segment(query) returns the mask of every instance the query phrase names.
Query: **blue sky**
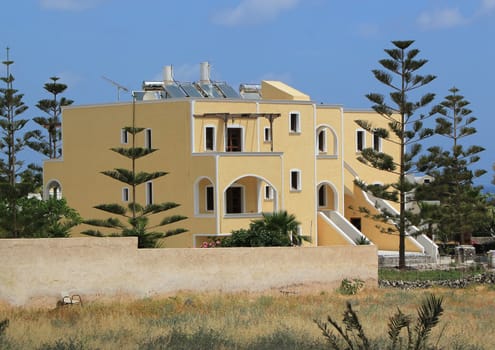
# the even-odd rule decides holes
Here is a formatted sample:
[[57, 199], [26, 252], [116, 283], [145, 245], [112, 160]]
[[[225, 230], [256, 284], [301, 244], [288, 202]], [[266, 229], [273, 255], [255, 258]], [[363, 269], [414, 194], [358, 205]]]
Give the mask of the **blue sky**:
[[[471, 104], [478, 132], [470, 141], [486, 148], [479, 166], [489, 171], [479, 182], [488, 185], [493, 175], [491, 167], [495, 161], [493, 139], [494, 128], [495, 74], [495, 0], [426, 0], [404, 1], [377, 0], [373, 1], [357, 0], [338, 1], [326, 0], [212, 0], [208, 1], [126, 0], [25, 0], [5, 2], [2, 6], [2, 19], [0, 23], [0, 57], [5, 60], [5, 47], [10, 47], [16, 88], [25, 94], [25, 102], [31, 107], [23, 116], [30, 117], [41, 115], [34, 105], [40, 98], [47, 98], [42, 86], [53, 75], [60, 76], [69, 87], [65, 95], [80, 105], [116, 101], [117, 89], [101, 76], [107, 77], [130, 89], [139, 90], [143, 80], [161, 79], [162, 66], [172, 64], [176, 80], [195, 81], [199, 76], [199, 62], [210, 61], [212, 79], [227, 82], [236, 87], [241, 83], [258, 83], [263, 79], [281, 80], [310, 95], [314, 101], [342, 105], [347, 108], [369, 108], [370, 104], [364, 95], [370, 92], [385, 92], [370, 72], [378, 67], [378, 60], [385, 57], [384, 48], [389, 48], [391, 40], [416, 40], [415, 47], [421, 50], [420, 57], [430, 60], [420, 73], [437, 75], [437, 79], [422, 91], [436, 92], [438, 102], [448, 94], [448, 89], [455, 85]], [[121, 93], [121, 100], [130, 100], [130, 95]]]

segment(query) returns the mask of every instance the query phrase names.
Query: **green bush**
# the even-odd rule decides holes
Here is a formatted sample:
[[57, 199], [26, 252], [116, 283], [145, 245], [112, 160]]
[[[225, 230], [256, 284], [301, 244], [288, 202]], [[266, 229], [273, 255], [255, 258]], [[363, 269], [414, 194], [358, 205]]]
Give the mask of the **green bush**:
[[362, 236], [358, 237], [355, 241], [356, 245], [370, 245], [371, 243], [366, 237]]
[[231, 236], [225, 237], [222, 241], [221, 245], [224, 247], [253, 247], [276, 246], [291, 246], [290, 238], [286, 235], [278, 231], [271, 231], [263, 229], [256, 229], [249, 228], [248, 230], [244, 229], [234, 230]]
[[250, 224], [248, 229], [242, 229], [233, 231], [231, 236], [223, 239], [221, 245], [224, 247], [251, 247], [274, 246], [300, 246], [303, 240], [310, 241], [310, 237], [304, 236], [298, 234], [298, 228], [300, 224], [292, 214], [288, 214], [286, 210], [272, 213], [262, 213], [263, 218], [258, 220], [253, 220]]
[[340, 294], [347, 295], [354, 295], [358, 293], [364, 286], [364, 282], [362, 280], [358, 279], [348, 280], [350, 279], [345, 279], [341, 281], [341, 284], [338, 290]]

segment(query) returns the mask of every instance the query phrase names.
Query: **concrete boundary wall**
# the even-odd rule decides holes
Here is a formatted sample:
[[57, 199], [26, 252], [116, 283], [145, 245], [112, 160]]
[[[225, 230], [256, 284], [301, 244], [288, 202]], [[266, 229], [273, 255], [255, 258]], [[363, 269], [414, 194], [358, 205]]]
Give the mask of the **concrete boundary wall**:
[[0, 240], [0, 301], [13, 305], [54, 304], [65, 295], [79, 294], [84, 300], [122, 295], [139, 298], [182, 291], [206, 292], [210, 291], [233, 292], [257, 292], [280, 288], [309, 285], [338, 286], [343, 278], [358, 278], [373, 286], [377, 286], [378, 261], [376, 246], [294, 247], [239, 248], [194, 248], [137, 249], [137, 239], [133, 237], [120, 238], [4, 239]]

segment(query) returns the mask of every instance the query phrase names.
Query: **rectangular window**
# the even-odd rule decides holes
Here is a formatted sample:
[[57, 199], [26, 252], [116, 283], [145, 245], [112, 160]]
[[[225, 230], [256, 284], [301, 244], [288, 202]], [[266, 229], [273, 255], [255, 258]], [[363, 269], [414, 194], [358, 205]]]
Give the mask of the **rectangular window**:
[[146, 185], [146, 205], [150, 205], [153, 204], [153, 183], [151, 182], [147, 182]]
[[206, 127], [205, 130], [205, 149], [208, 151], [214, 151], [215, 149], [215, 128], [213, 127]]
[[273, 198], [273, 188], [269, 185], [265, 185], [264, 194], [264, 199], [267, 200], [272, 200]]
[[242, 150], [242, 128], [234, 127], [229, 127], [227, 130], [227, 139], [226, 152], [241, 152]]
[[289, 124], [290, 122], [289, 128], [291, 133], [299, 133], [300, 131], [300, 114], [297, 112], [291, 112], [289, 118]]
[[298, 170], [291, 170], [290, 177], [290, 187], [291, 191], [297, 191], [301, 190], [301, 180], [300, 171]]
[[122, 201], [124, 202], [128, 202], [129, 200], [129, 188], [125, 187], [122, 190]]
[[357, 130], [356, 135], [356, 149], [358, 152], [362, 151], [365, 147], [365, 131], [363, 130]]
[[121, 129], [121, 143], [124, 144], [128, 144], [128, 131], [127, 133], [126, 129]]
[[227, 214], [231, 214], [242, 213], [243, 211], [243, 192], [241, 187], [229, 187], [226, 191], [226, 212]]
[[150, 129], [146, 129], [145, 132], [145, 148], [150, 149], [152, 148], [152, 130]]
[[207, 186], [206, 189], [206, 211], [214, 211], [214, 190], [213, 186]]
[[270, 142], [272, 138], [271, 135], [271, 131], [270, 127], [264, 127], [264, 142]]
[[374, 133], [373, 134], [373, 147], [374, 151], [379, 152], [381, 152], [381, 138], [378, 134]]

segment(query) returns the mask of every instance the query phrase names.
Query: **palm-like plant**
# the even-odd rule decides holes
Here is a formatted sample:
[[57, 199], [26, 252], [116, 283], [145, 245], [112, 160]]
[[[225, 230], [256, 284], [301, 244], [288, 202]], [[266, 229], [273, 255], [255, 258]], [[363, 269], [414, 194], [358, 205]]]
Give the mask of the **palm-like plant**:
[[473, 112], [469, 109], [469, 102], [459, 93], [459, 89], [454, 87], [449, 90], [450, 94], [440, 103], [438, 110], [439, 115], [436, 119], [435, 133], [444, 137], [452, 144], [446, 148], [438, 146], [428, 148], [429, 154], [420, 158], [418, 166], [421, 170], [434, 177], [435, 181], [423, 186], [418, 193], [418, 197], [427, 196], [440, 201], [436, 223], [438, 224], [436, 234], [445, 236], [449, 239], [457, 240], [462, 244], [469, 244], [472, 233], [487, 219], [487, 206], [480, 187], [474, 186], [474, 180], [487, 172], [482, 169], [471, 169], [480, 158], [480, 153], [484, 151], [483, 147], [472, 145], [465, 147], [463, 143], [464, 138], [471, 136], [476, 133], [476, 128], [472, 124], [478, 119], [470, 114]]
[[156, 151], [156, 149], [150, 148], [135, 147], [135, 136], [146, 129], [135, 127], [135, 103], [133, 103], [133, 127], [124, 127], [124, 131], [132, 135], [132, 146], [128, 148], [112, 148], [111, 150], [132, 161], [132, 169], [127, 169], [119, 168], [101, 172], [106, 176], [130, 186], [132, 190], [131, 197], [131, 201], [127, 207], [117, 203], [96, 205], [95, 208], [126, 219], [126, 223], [115, 217], [109, 218], [104, 220], [98, 219], [85, 220], [84, 223], [90, 225], [112, 230], [108, 235], [97, 229], [92, 229], [81, 232], [84, 234], [100, 237], [107, 235], [116, 236], [134, 236], [138, 237], [138, 248], [150, 248], [157, 247], [159, 239], [186, 232], [187, 230], [180, 228], [168, 230], [157, 230], [158, 228], [186, 219], [186, 217], [181, 215], [173, 215], [165, 217], [157, 224], [153, 226], [149, 226], [149, 216], [159, 214], [179, 206], [179, 204], [171, 202], [167, 202], [142, 206], [136, 202], [136, 189], [138, 186], [167, 175], [167, 172], [159, 171], [150, 173], [146, 172], [136, 172], [136, 161]]
[[84, 230], [84, 234], [97, 237], [110, 236], [136, 236], [138, 239], [138, 248], [152, 248], [157, 246], [159, 239], [182, 233], [188, 230], [179, 228], [163, 231], [157, 231], [158, 228], [187, 218], [185, 216], [177, 215], [168, 216], [162, 219], [157, 225], [149, 226], [149, 216], [156, 214], [161, 213], [179, 206], [179, 204], [168, 202], [166, 203], [148, 205], [144, 207], [136, 203], [130, 203], [127, 207], [117, 204], [105, 204], [94, 206], [98, 209], [107, 212], [111, 214], [118, 215], [127, 219], [127, 225], [119, 219], [114, 217], [102, 220], [98, 219], [93, 219], [85, 220], [84, 223], [90, 225], [104, 228], [113, 229], [114, 231], [106, 234], [97, 229]]
[[[376, 134], [385, 141], [394, 144], [400, 150], [397, 159], [385, 153], [377, 151], [372, 148], [363, 149], [357, 159], [361, 162], [373, 168], [385, 171], [398, 177], [396, 182], [382, 185], [369, 185], [357, 179], [356, 184], [378, 198], [396, 202], [399, 208], [398, 214], [386, 211], [375, 217], [378, 221], [388, 223], [380, 226], [383, 232], [399, 235], [399, 268], [406, 268], [405, 249], [405, 238], [409, 228], [412, 224], [413, 215], [407, 208], [407, 194], [415, 189], [416, 184], [407, 180], [407, 175], [412, 174], [417, 171], [414, 160], [421, 150], [421, 141], [433, 134], [433, 130], [423, 127], [423, 121], [437, 112], [437, 107], [424, 114], [420, 114], [420, 110], [433, 101], [435, 94], [429, 93], [419, 96], [414, 93], [435, 79], [434, 75], [421, 75], [417, 73], [428, 61], [417, 57], [420, 51], [410, 47], [415, 41], [392, 41], [393, 48], [384, 50], [389, 57], [378, 61], [383, 69], [376, 69], [372, 71], [376, 79], [390, 90], [388, 97], [379, 93], [370, 93], [365, 96], [373, 104], [372, 108], [388, 124], [388, 128], [380, 128], [364, 120], [356, 120], [357, 124], [366, 131]], [[367, 214], [364, 207], [362, 212]]]
[[48, 134], [48, 139], [30, 143], [30, 147], [52, 159], [61, 157], [61, 142], [62, 138], [61, 131], [61, 121], [60, 117], [62, 112], [62, 107], [71, 105], [74, 101], [63, 97], [57, 97], [67, 89], [67, 85], [58, 82], [59, 77], [50, 77], [51, 82], [49, 82], [44, 85], [44, 89], [48, 92], [52, 94], [52, 98], [40, 100], [37, 104], [37, 108], [44, 112], [48, 116], [40, 116], [32, 119], [46, 130]]
[[297, 221], [295, 215], [290, 214], [286, 211], [278, 211], [280, 212], [267, 213], [263, 213], [263, 219], [255, 220], [251, 223], [250, 228], [254, 230], [265, 230], [271, 232], [277, 232], [283, 235], [288, 236], [293, 245], [300, 246], [303, 241], [310, 241], [310, 237], [300, 235], [298, 231], [299, 229], [300, 222]]
[[[399, 308], [393, 316], [389, 318], [388, 329], [388, 333], [390, 344], [386, 349], [399, 349], [416, 350], [429, 349], [428, 344], [428, 339], [432, 329], [438, 324], [440, 317], [443, 313], [443, 298], [438, 298], [431, 294], [425, 298], [417, 310], [418, 315], [415, 323], [413, 325], [413, 319], [410, 315], [404, 314]], [[326, 323], [319, 320], [314, 321], [327, 339], [332, 349], [362, 349], [364, 350], [380, 348], [370, 340], [366, 335], [359, 319], [352, 307], [348, 301], [347, 307], [343, 314], [343, 321], [345, 328], [341, 327], [337, 321], [328, 316]], [[401, 338], [401, 334], [404, 329], [406, 332], [406, 339]], [[330, 326], [338, 332], [335, 334]]]

